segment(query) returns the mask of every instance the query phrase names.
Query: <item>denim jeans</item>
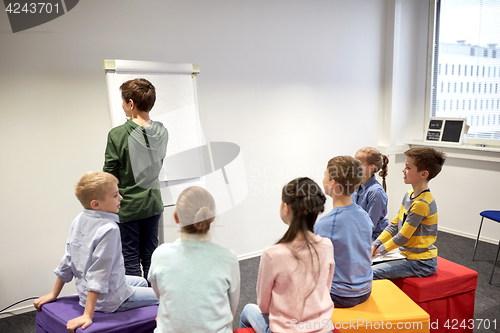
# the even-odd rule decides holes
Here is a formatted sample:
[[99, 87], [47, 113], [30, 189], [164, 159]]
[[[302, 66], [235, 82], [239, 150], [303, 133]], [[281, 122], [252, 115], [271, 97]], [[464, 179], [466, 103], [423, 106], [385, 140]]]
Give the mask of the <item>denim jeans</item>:
[[[240, 321], [240, 328], [253, 328], [256, 333], [272, 333], [269, 327], [269, 314], [262, 314], [259, 307], [254, 304], [247, 304], [244, 308], [241, 314]], [[292, 324], [290, 322], [290, 328], [293, 332]], [[332, 331], [328, 332], [331, 333]]]
[[256, 333], [272, 333], [269, 327], [269, 314], [262, 314], [258, 306], [254, 304], [247, 304], [244, 308], [241, 314], [240, 321], [240, 328], [253, 328]]
[[437, 257], [429, 259], [421, 260], [415, 260], [401, 259], [378, 263], [372, 266], [374, 280], [381, 279], [389, 279], [389, 280], [401, 278], [414, 277], [424, 277], [432, 275], [437, 271]]
[[330, 294], [331, 298], [334, 303], [334, 307], [337, 308], [350, 308], [355, 306], [364, 302], [368, 299], [371, 294], [371, 289], [367, 294], [357, 297], [343, 297], [332, 294]]
[[131, 221], [123, 221], [118, 224], [120, 229], [122, 245], [122, 251], [124, 259], [124, 263], [126, 271], [126, 275], [137, 276], [144, 276], [147, 280], [150, 264], [151, 266], [151, 255], [158, 246], [158, 231], [161, 214], [159, 214], [154, 216], [139, 220]]
[[149, 287], [147, 282], [145, 278], [134, 276], [126, 276], [126, 281], [127, 285], [135, 287], [135, 291], [133, 295], [123, 302], [115, 312], [119, 312], [141, 307], [154, 305], [158, 305], [159, 303], [158, 299], [153, 289]]

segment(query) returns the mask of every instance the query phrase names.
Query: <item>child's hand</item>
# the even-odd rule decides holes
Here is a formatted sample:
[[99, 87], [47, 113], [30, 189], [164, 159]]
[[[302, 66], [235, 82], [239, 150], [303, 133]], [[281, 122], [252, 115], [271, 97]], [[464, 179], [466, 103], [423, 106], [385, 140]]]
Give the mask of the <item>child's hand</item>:
[[378, 248], [377, 248], [373, 246], [372, 245], [372, 250], [371, 257], [372, 259], [375, 255], [379, 254], [379, 252]]
[[35, 308], [39, 311], [40, 311], [43, 304], [48, 303], [53, 301], [57, 298], [53, 293], [49, 293], [49, 294], [40, 297], [33, 302]]
[[84, 315], [81, 316], [73, 319], [67, 322], [67, 328], [68, 332], [72, 333], [76, 332], [75, 331], [78, 327], [82, 327], [82, 331], [88, 327], [92, 324], [92, 318], [84, 314]]

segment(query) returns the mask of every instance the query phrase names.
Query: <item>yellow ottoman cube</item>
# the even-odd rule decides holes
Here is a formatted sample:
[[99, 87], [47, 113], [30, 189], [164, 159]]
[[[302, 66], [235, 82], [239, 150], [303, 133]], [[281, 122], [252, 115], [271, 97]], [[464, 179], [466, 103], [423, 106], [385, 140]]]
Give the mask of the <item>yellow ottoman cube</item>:
[[413, 333], [418, 332], [429, 333], [429, 315], [393, 283], [388, 280], [374, 280], [371, 294], [368, 300], [363, 303], [351, 308], [335, 308], [332, 317], [332, 321], [335, 328], [339, 329], [342, 333], [353, 332], [359, 333], [364, 332], [395, 332], [400, 333], [404, 332]]

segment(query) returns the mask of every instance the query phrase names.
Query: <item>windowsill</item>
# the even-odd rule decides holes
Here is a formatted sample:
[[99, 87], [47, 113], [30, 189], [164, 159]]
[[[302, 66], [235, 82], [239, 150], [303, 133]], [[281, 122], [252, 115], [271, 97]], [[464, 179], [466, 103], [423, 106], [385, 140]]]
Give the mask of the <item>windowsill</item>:
[[432, 147], [441, 150], [446, 153], [448, 157], [472, 160], [495, 162], [500, 163], [500, 148], [492, 147], [480, 147], [473, 145], [459, 145], [439, 143], [434, 143], [419, 141], [415, 141], [410, 143], [407, 143], [410, 148], [417, 147]]

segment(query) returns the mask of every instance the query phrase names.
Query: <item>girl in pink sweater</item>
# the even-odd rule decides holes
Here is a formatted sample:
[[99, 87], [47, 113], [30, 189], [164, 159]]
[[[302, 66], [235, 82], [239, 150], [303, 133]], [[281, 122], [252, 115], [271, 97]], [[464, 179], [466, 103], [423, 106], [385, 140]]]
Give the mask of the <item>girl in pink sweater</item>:
[[284, 236], [274, 245], [265, 249], [261, 257], [257, 286], [257, 304], [247, 304], [243, 310], [241, 317], [240, 328], [251, 327], [258, 333], [303, 332], [330, 332], [334, 328], [331, 319], [334, 307], [330, 295], [330, 291], [334, 270], [333, 246], [329, 239], [314, 235], [313, 227], [319, 213], [323, 212], [326, 198], [321, 189], [315, 182], [308, 178], [297, 178], [286, 185], [282, 191], [282, 202], [280, 208], [280, 217], [289, 227]]

